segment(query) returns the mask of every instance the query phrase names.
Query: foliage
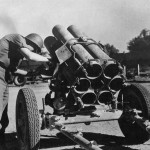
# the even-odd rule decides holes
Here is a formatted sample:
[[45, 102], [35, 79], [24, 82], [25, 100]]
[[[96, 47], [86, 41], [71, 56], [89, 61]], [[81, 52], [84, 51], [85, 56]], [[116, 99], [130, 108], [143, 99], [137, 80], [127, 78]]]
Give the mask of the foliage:
[[120, 51], [114, 47], [114, 46], [107, 43], [108, 44], [103, 45], [105, 46], [105, 52], [111, 57], [112, 57], [117, 53]]
[[143, 29], [139, 35], [140, 36], [138, 36], [134, 38], [130, 41], [129, 42], [127, 47], [130, 52], [137, 52], [141, 53], [146, 52], [150, 52], [150, 31], [146, 29]]

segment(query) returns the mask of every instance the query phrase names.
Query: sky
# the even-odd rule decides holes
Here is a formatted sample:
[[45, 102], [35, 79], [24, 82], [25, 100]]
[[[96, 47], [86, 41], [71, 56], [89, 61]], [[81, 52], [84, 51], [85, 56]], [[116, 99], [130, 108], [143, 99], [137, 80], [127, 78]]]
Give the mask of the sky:
[[39, 33], [44, 39], [48, 36], [53, 36], [52, 31], [53, 27], [58, 24], [63, 26], [66, 28], [71, 25], [75, 25], [79, 27], [80, 30], [84, 32], [91, 38], [104, 44], [108, 43], [115, 46], [121, 52], [127, 52], [127, 45], [134, 37], [138, 36], [143, 29], [150, 29], [150, 0], [0, 0], [0, 37], [10, 33], [18, 33], [25, 36], [31, 33]]

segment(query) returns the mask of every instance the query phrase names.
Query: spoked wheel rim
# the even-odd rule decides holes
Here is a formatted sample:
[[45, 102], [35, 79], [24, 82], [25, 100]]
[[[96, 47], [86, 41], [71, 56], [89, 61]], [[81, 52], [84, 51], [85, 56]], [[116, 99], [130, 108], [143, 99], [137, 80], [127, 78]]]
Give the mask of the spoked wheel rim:
[[[125, 113], [130, 111], [134, 111], [135, 110], [141, 112], [138, 114], [140, 117], [144, 117], [143, 107], [140, 101], [139, 97], [136, 97], [138, 96], [133, 93], [129, 93], [129, 95], [125, 97], [124, 101], [125, 101], [124, 107], [123, 108], [123, 112]], [[124, 115], [126, 114], [122, 114]]]
[[128, 115], [131, 111], [133, 112], [137, 111], [139, 116], [145, 119], [150, 119], [150, 103], [149, 99], [150, 97], [150, 93], [142, 86], [138, 84], [133, 84], [121, 91], [119, 96], [122, 97], [124, 104], [122, 110], [123, 108], [123, 112], [122, 115], [118, 121], [119, 123], [119, 125], [123, 133], [127, 139], [127, 140], [136, 142], [137, 143], [142, 143], [148, 140], [149, 139], [149, 135], [147, 131], [144, 129]]

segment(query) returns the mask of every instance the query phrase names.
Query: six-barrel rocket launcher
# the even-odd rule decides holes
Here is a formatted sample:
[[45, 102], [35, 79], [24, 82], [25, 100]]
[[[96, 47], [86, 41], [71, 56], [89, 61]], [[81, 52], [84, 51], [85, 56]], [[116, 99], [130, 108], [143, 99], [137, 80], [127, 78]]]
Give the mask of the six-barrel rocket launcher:
[[[124, 78], [122, 73], [122, 69], [119, 63], [111, 58], [103, 51], [103, 47], [98, 43], [92, 39], [86, 36], [75, 26], [69, 26], [67, 31], [64, 27], [60, 25], [56, 25], [52, 31], [54, 35], [46, 38], [44, 42], [46, 47], [49, 51], [52, 58], [56, 59], [57, 57], [58, 66], [54, 72], [54, 75], [50, 87], [51, 91], [55, 92], [55, 100], [53, 99], [56, 106], [56, 102], [60, 107], [60, 108], [57, 107], [58, 110], [66, 109], [65, 108], [68, 104], [68, 96], [73, 95], [74, 101], [78, 100], [82, 103], [87, 104], [93, 104], [97, 102], [100, 104], [103, 103], [107, 104], [111, 102], [111, 98], [114, 102], [115, 95], [122, 87], [124, 83]], [[51, 93], [50, 96], [51, 98]]]
[[[67, 125], [84, 123], [86, 126], [93, 122], [111, 121], [118, 120], [119, 126], [126, 139], [135, 143], [143, 143], [149, 140], [150, 130], [150, 92], [143, 86], [136, 83], [126, 83], [123, 74], [122, 69], [119, 63], [108, 56], [103, 50], [103, 46], [92, 39], [80, 33], [83, 33], [74, 26], [68, 27], [68, 30], [58, 24], [53, 29], [54, 36], [47, 37], [44, 41], [45, 46], [49, 50], [51, 57], [51, 68], [49, 65], [49, 71], [53, 71], [49, 86], [50, 90], [49, 91], [42, 100], [43, 107], [39, 111], [37, 104], [36, 96], [32, 90], [28, 88], [24, 88], [19, 90], [16, 102], [16, 124], [19, 143], [21, 143], [22, 150], [26, 144], [29, 149], [38, 148], [40, 139], [40, 130], [49, 129], [49, 130], [56, 129], [75, 142], [83, 148], [87, 150], [100, 150], [99, 145], [96, 145], [96, 141], [89, 141], [83, 137], [82, 133], [78, 131], [76, 132], [68, 130]], [[50, 106], [50, 109], [46, 109], [45, 105]], [[21, 128], [23, 132], [19, 132]], [[34, 136], [27, 136], [32, 135]]]
[[[99, 62], [102, 67], [103, 72], [99, 79], [99, 80], [101, 79], [105, 86], [106, 85], [110, 91], [115, 92], [121, 89], [122, 86], [124, 82], [125, 77], [121, 74], [123, 74], [123, 70], [120, 64], [116, 61], [110, 58], [104, 51], [104, 47], [102, 44], [98, 43], [94, 40], [93, 39], [88, 37], [87, 35], [74, 25], [72, 25], [67, 28], [67, 29], [75, 38], [79, 38], [79, 42], [80, 40], [83, 47], [84, 45], [84, 47], [94, 58], [99, 60]], [[98, 82], [98, 79], [96, 79], [96, 81], [94, 83]], [[94, 85], [93, 83], [92, 85]]]

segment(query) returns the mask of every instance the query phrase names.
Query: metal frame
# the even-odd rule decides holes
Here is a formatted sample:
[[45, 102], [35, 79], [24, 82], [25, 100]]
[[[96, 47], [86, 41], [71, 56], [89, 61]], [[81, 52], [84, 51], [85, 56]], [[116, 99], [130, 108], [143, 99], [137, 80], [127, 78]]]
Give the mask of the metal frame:
[[42, 99], [43, 103], [43, 107], [42, 114], [44, 125], [45, 126], [43, 129], [47, 128], [50, 130], [56, 129], [76, 143], [80, 145], [83, 148], [87, 150], [101, 150], [95, 141], [88, 141], [88, 140], [84, 138], [82, 133], [78, 131], [74, 132], [71, 131], [66, 128], [66, 125], [77, 124], [81, 123], [85, 123], [86, 125], [90, 125], [90, 123], [95, 122], [112, 121], [117, 120], [124, 115], [133, 122], [135, 121], [136, 122], [145, 130], [150, 134], [150, 121], [143, 118], [138, 115], [141, 112], [135, 109], [127, 112], [128, 113], [123, 114], [123, 111], [115, 109], [110, 111], [108, 110], [98, 110], [98, 109], [90, 115], [77, 115], [74, 117], [67, 117], [48, 114], [45, 114], [45, 104], [44, 99]]

